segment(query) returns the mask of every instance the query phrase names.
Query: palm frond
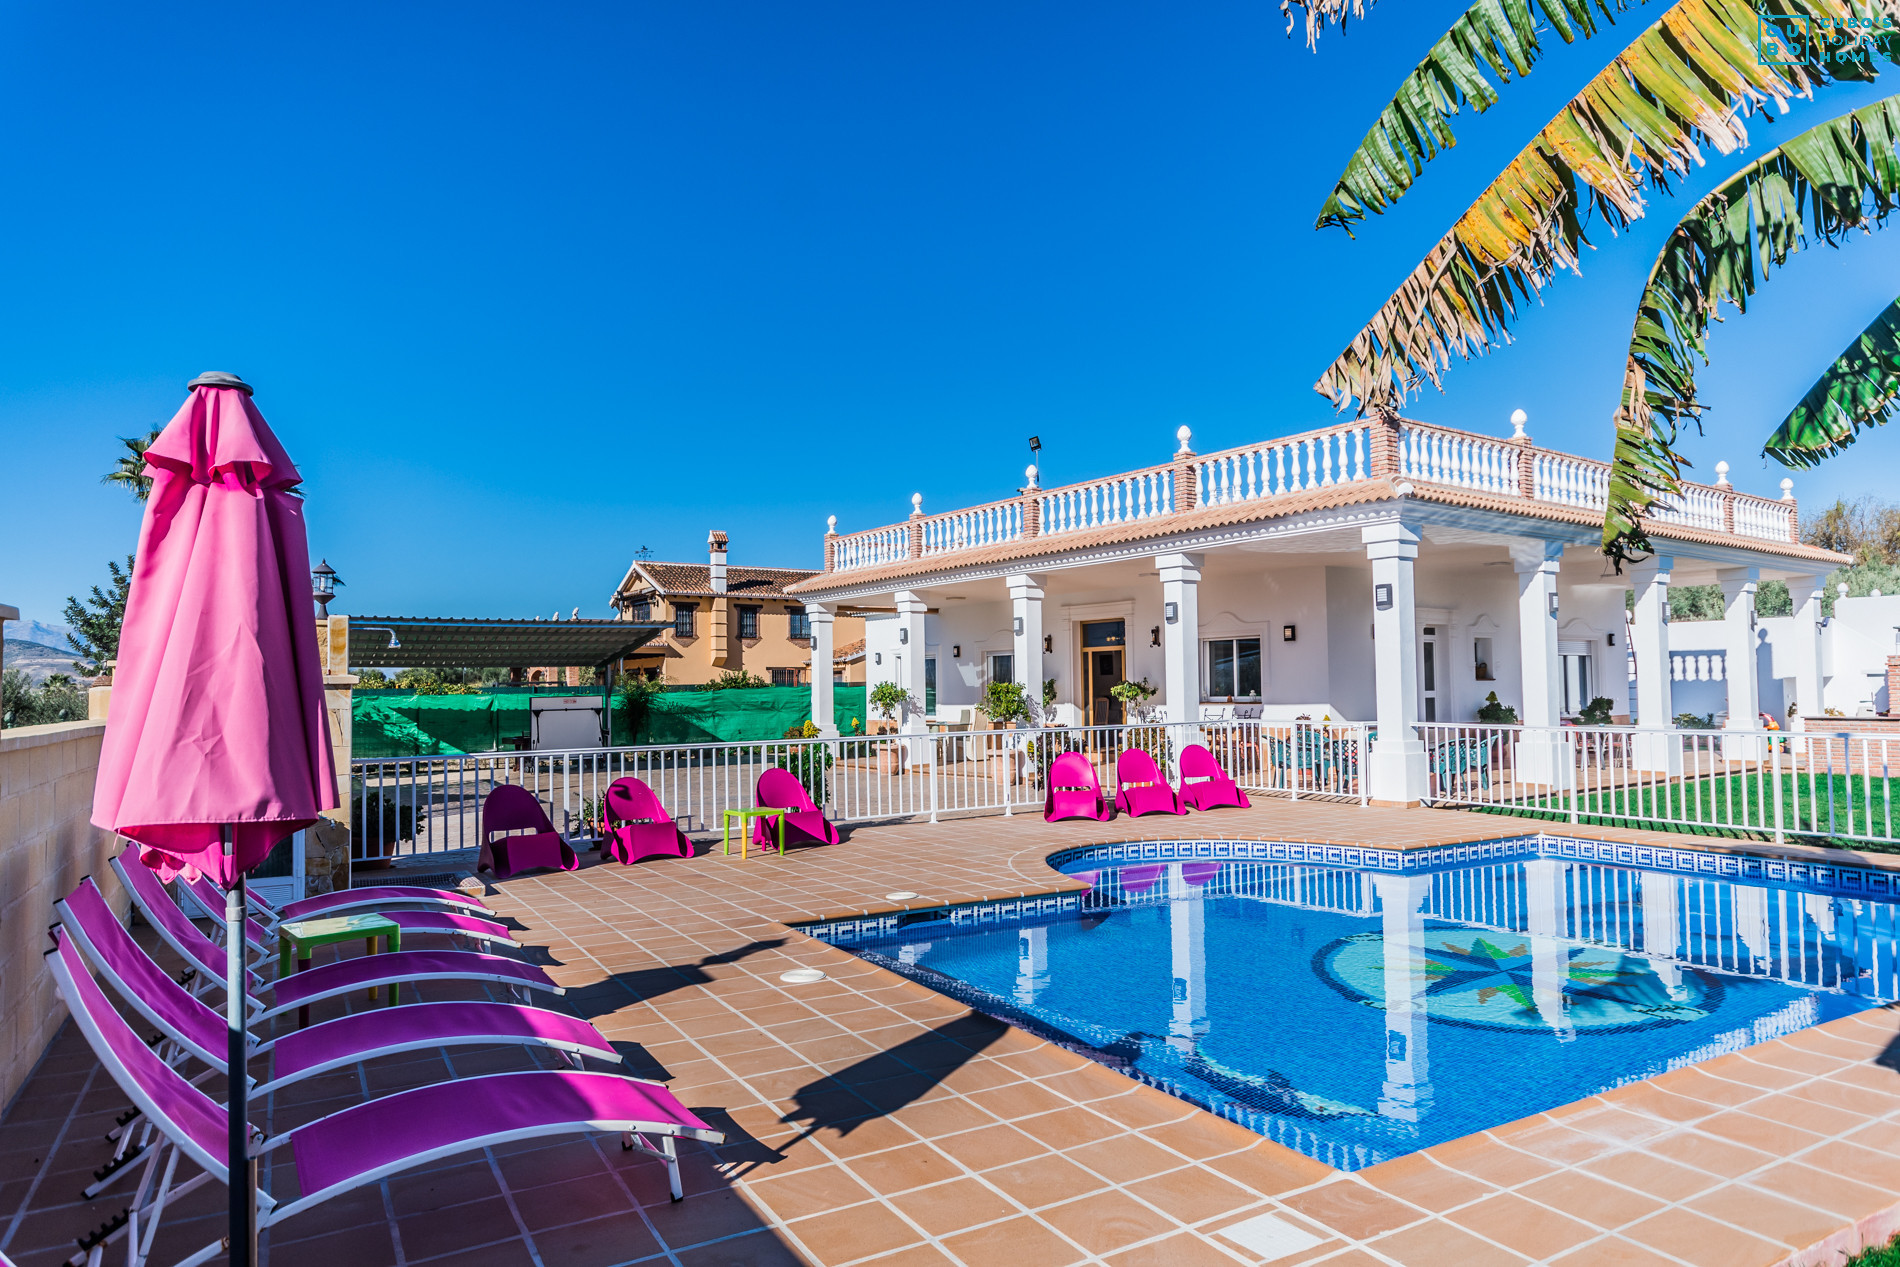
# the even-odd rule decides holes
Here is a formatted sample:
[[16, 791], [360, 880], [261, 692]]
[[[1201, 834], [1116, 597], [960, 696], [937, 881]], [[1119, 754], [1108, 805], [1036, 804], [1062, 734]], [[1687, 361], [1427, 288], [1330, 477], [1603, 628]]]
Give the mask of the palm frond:
[[[1731, 154], [1748, 142], [1742, 116], [1773, 101], [1779, 109], [1828, 79], [1870, 76], [1872, 62], [1765, 66], [1755, 44], [1758, 12], [1742, 0], [1680, 0], [1584, 87], [1478, 197], [1318, 380], [1315, 388], [1340, 407], [1395, 404], [1428, 380], [1435, 385], [1454, 356], [1465, 360], [1504, 340], [1522, 302], [1538, 296], [1559, 269], [1576, 270], [1586, 218], [1594, 213], [1618, 229], [1644, 214], [1644, 194], [1652, 186], [1667, 192], [1670, 181], [1701, 163], [1703, 146]], [[1866, 5], [1893, 0], [1763, 0], [1760, 13], [1802, 17], [1843, 29], [1850, 18], [1869, 17]], [[1872, 37], [1882, 58], [1900, 60], [1900, 39], [1889, 29]]]
[[1286, 22], [1287, 34], [1292, 34], [1296, 21], [1293, 11], [1296, 7], [1304, 13], [1307, 43], [1310, 50], [1316, 48], [1318, 37], [1330, 23], [1336, 22], [1343, 33], [1349, 18], [1363, 20], [1372, 0], [1281, 0], [1280, 7]]
[[[1616, 426], [1603, 539], [1604, 552], [1623, 560], [1648, 549], [1641, 516], [1654, 500], [1679, 494], [1683, 460], [1674, 448], [1683, 423], [1697, 420], [1696, 363], [1706, 364], [1708, 328], [1725, 302], [1743, 313], [1758, 285], [1812, 239], [1834, 246], [1851, 230], [1878, 228], [1900, 205], [1900, 93], [1809, 128], [1744, 168], [1685, 213], [1659, 254], [1638, 305]], [[1838, 437], [1821, 444], [1813, 459], [1839, 446]]]
[[[1482, 114], [1499, 100], [1498, 88], [1486, 74], [1487, 69], [1502, 82], [1529, 74], [1542, 50], [1539, 21], [1528, 0], [1475, 0], [1402, 82], [1352, 156], [1318, 216], [1315, 228], [1350, 228], [1369, 213], [1380, 214], [1401, 197], [1440, 150], [1457, 144], [1448, 121], [1466, 104]], [[1537, 0], [1537, 9], [1564, 43], [1596, 35], [1598, 12], [1608, 23], [1638, 0]]]
[[1763, 454], [1791, 467], [1812, 467], [1853, 443], [1861, 430], [1885, 424], [1900, 401], [1900, 299], [1895, 300], [1847, 346], [1802, 398], [1763, 447]]
[[120, 442], [126, 452], [116, 460], [112, 469], [102, 477], [102, 482], [123, 487], [142, 503], [148, 499], [152, 485], [152, 479], [145, 469], [145, 452], [161, 433], [161, 429], [155, 428], [143, 437], [121, 437]]

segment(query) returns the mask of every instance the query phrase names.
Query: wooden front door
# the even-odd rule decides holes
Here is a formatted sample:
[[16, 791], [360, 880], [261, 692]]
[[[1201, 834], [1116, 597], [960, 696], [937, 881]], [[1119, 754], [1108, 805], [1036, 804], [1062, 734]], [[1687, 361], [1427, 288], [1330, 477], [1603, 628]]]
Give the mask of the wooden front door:
[[1110, 690], [1124, 680], [1122, 650], [1093, 649], [1085, 653], [1088, 658], [1089, 705], [1089, 725], [1117, 725], [1123, 722], [1123, 703], [1110, 695]]

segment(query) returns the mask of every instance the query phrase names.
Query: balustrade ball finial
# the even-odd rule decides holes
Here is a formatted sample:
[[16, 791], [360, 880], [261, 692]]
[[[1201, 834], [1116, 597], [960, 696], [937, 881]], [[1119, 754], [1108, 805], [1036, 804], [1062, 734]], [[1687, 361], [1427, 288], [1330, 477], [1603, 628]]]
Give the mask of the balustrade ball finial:
[[1781, 500], [1786, 501], [1793, 501], [1793, 495], [1792, 494], [1793, 482], [1792, 478], [1784, 477], [1780, 483], [1782, 494]]
[[1844, 582], [1837, 585], [1837, 597], [1841, 599], [1848, 597], [1849, 587], [1847, 583]]
[[1714, 467], [1717, 475], [1716, 486], [1726, 488], [1731, 486], [1728, 475], [1731, 466], [1725, 461], [1718, 461]]
[[1030, 464], [1025, 469], [1025, 473], [1026, 487], [1033, 489], [1038, 487], [1038, 467], [1034, 464]]
[[1176, 434], [1178, 442], [1177, 452], [1184, 453], [1190, 451], [1190, 443], [1192, 435], [1191, 428], [1183, 423], [1177, 430]]
[[911, 501], [913, 509], [913, 514], [921, 514], [921, 506], [923, 498], [921, 492], [917, 492], [912, 495]]
[[828, 535], [835, 535], [835, 531], [837, 522], [837, 515], [829, 515], [827, 521], [827, 527]]
[[1513, 428], [1512, 440], [1523, 440], [1528, 438], [1525, 429], [1528, 418], [1526, 411], [1520, 408], [1513, 411], [1509, 418]]

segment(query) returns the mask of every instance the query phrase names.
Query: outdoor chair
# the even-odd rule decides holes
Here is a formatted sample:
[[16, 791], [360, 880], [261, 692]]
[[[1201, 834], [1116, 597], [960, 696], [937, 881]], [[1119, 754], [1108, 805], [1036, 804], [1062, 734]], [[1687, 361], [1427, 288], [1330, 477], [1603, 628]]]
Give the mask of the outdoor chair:
[[1126, 749], [1117, 758], [1117, 784], [1116, 807], [1123, 812], [1136, 817], [1151, 813], [1181, 814], [1185, 812], [1174, 787], [1159, 770], [1151, 754], [1141, 749]]
[[692, 857], [692, 846], [651, 788], [642, 780], [629, 776], [613, 780], [604, 795], [606, 837], [604, 848], [610, 857], [624, 864], [631, 864], [643, 858], [655, 856]]
[[279, 919], [297, 920], [346, 914], [362, 909], [397, 904], [414, 907], [441, 907], [456, 911], [487, 913], [490, 909], [482, 899], [466, 893], [425, 886], [371, 886], [336, 891], [274, 906], [251, 889], [247, 889], [252, 914], [260, 917], [272, 928]]
[[1495, 736], [1477, 738], [1449, 740], [1439, 745], [1434, 755], [1434, 765], [1440, 792], [1448, 792], [1455, 786], [1461, 789], [1468, 786], [1471, 774], [1476, 773], [1482, 789], [1490, 789], [1490, 770], [1491, 758], [1497, 741]]
[[[405, 943], [414, 935], [431, 934], [465, 938], [471, 941], [516, 945], [510, 929], [495, 921], [456, 911], [411, 911], [377, 908], [344, 912], [333, 910], [323, 912], [321, 916], [289, 917], [293, 923], [299, 918], [331, 917], [346, 914], [372, 914], [393, 922], [400, 928]], [[201, 876], [194, 881], [180, 877], [176, 884], [205, 917], [220, 923], [224, 917], [224, 892], [208, 879]], [[275, 937], [281, 921], [273, 909], [264, 903], [256, 921], [267, 935]]]
[[[481, 839], [477, 871], [492, 871], [500, 880], [525, 871], [540, 868], [575, 870], [579, 864], [578, 855], [554, 828], [538, 798], [526, 788], [512, 784], [496, 784], [485, 798], [481, 812]], [[527, 835], [505, 835], [515, 831], [527, 831]]]
[[1183, 806], [1205, 811], [1221, 807], [1251, 808], [1249, 800], [1206, 747], [1196, 744], [1183, 748], [1179, 761], [1181, 778], [1180, 799]]
[[[253, 1126], [251, 1153], [260, 1157], [288, 1144], [299, 1196], [281, 1203], [259, 1190], [257, 1228], [261, 1232], [322, 1202], [443, 1159], [509, 1142], [593, 1133], [620, 1134], [623, 1149], [641, 1148], [665, 1163], [674, 1201], [683, 1197], [674, 1140], [681, 1137], [722, 1144], [725, 1136], [702, 1122], [663, 1086], [613, 1073], [537, 1070], [459, 1079], [394, 1093], [350, 1107], [261, 1140]], [[151, 1050], [110, 1003], [63, 928], [54, 928], [47, 962], [58, 990], [101, 1065], [164, 1141], [149, 1150], [128, 1218], [94, 1248], [128, 1239], [133, 1267], [145, 1261], [168, 1206], [207, 1182], [230, 1184], [228, 1112]], [[223, 1240], [215, 1240], [177, 1265], [195, 1267], [223, 1254]], [[201, 1172], [177, 1183], [179, 1157], [193, 1163]]]
[[1110, 821], [1114, 815], [1114, 808], [1104, 797], [1097, 772], [1087, 756], [1079, 752], [1065, 752], [1057, 756], [1049, 768], [1045, 798], [1045, 821], [1052, 822], [1075, 818], [1086, 818], [1098, 821]]
[[[771, 766], [762, 773], [756, 786], [755, 803], [759, 808], [783, 808], [789, 811], [783, 818], [786, 843], [836, 844], [840, 841], [838, 830], [820, 811], [801, 782], [786, 769]], [[777, 841], [775, 824], [766, 818], [758, 818], [753, 825], [753, 843], [763, 848], [772, 847]]]
[[[195, 994], [210, 988], [223, 989], [227, 967], [225, 951], [195, 925], [166, 889], [156, 872], [142, 863], [133, 850], [125, 850], [108, 861], [132, 901], [159, 935], [186, 963], [193, 974], [190, 983]], [[246, 941], [250, 950], [265, 953], [270, 939], [256, 920], [246, 920]], [[249, 968], [253, 989], [263, 978], [254, 966]], [[259, 1001], [250, 995], [249, 1004], [256, 1009]]]

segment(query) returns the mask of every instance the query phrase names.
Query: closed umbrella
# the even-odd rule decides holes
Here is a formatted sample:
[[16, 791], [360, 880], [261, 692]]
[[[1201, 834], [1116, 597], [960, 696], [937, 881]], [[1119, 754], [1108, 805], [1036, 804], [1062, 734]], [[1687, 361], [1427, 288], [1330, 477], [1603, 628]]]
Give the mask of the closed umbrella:
[[245, 1046], [244, 877], [277, 843], [338, 803], [322, 693], [301, 499], [291, 490], [301, 477], [251, 399], [251, 388], [232, 374], [206, 373], [193, 380], [188, 400], [144, 455], [152, 483], [127, 602], [93, 808], [93, 823], [134, 841], [143, 860], [166, 875], [200, 872], [227, 890], [226, 914], [232, 1264], [251, 1263], [255, 1195], [249, 1181]]

